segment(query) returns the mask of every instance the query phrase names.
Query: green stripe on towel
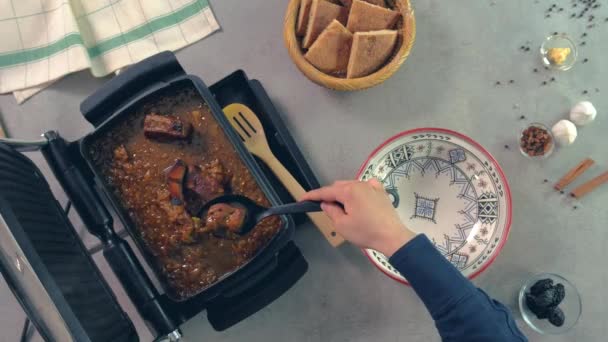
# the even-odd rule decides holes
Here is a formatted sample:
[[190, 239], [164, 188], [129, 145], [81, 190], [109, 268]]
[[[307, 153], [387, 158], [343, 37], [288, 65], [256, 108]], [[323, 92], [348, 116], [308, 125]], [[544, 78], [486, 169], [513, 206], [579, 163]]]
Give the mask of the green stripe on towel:
[[83, 45], [82, 39], [79, 33], [72, 33], [67, 35], [63, 38], [47, 46], [21, 51], [4, 55], [0, 55], [0, 68], [21, 64], [46, 58], [62, 51], [74, 45]]
[[[153, 33], [175, 25], [201, 12], [209, 6], [208, 0], [197, 0], [192, 3], [170, 14], [153, 19], [145, 24], [119, 35], [98, 43], [94, 46], [87, 48], [88, 55], [92, 59], [120, 46], [141, 39]], [[76, 33], [72, 33], [51, 44], [41, 47], [0, 55], [0, 68], [3, 68], [35, 61], [49, 57], [66, 49], [74, 45], [84, 45], [80, 34]]]
[[156, 18], [141, 26], [102, 42], [93, 47], [87, 49], [90, 58], [92, 59], [97, 57], [102, 54], [118, 47], [145, 37], [153, 32], [156, 32], [177, 24], [184, 21], [190, 17], [199, 13], [208, 6], [207, 0], [198, 0], [171, 14], [163, 17]]

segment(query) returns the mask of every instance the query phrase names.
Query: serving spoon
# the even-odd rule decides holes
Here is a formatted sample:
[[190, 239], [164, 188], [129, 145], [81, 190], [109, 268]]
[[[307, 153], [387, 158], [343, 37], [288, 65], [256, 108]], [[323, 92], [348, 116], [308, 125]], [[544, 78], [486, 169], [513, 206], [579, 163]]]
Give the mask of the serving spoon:
[[[269, 146], [265, 131], [257, 115], [249, 108], [243, 104], [233, 103], [223, 109], [230, 123], [240, 137], [244, 144], [251, 153], [261, 159], [277, 177], [285, 187], [293, 198], [297, 200], [307, 192], [277, 158], [274, 154]], [[337, 247], [346, 241], [340, 235], [336, 233], [334, 225], [326, 214], [318, 212], [314, 213], [310, 212], [306, 214], [309, 218], [322, 233], [327, 240], [333, 247]]]
[[229, 205], [236, 208], [245, 210], [245, 216], [240, 228], [238, 234], [242, 235], [246, 234], [254, 228], [259, 222], [268, 217], [277, 215], [296, 214], [300, 213], [317, 212], [322, 211], [321, 206], [321, 202], [315, 201], [304, 201], [276, 206], [268, 208], [259, 205], [252, 200], [244, 196], [238, 195], [224, 195], [216, 198], [206, 203], [201, 210], [201, 218], [205, 217], [210, 207], [220, 203]]

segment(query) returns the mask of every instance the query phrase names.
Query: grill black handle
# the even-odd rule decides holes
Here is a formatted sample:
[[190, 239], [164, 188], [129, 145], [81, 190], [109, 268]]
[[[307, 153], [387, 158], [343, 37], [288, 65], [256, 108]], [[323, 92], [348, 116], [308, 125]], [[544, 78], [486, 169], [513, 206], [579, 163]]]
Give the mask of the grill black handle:
[[178, 328], [167, 309], [161, 302], [161, 296], [153, 285], [130, 247], [126, 241], [117, 236], [104, 245], [103, 254], [109, 265], [120, 281], [129, 297], [144, 320], [148, 322], [155, 331], [158, 336], [163, 336], [172, 332]]
[[51, 131], [44, 134], [48, 141], [47, 145], [43, 147], [41, 151], [54, 174], [71, 200], [87, 229], [105, 243], [115, 235], [113, 228], [113, 218], [103, 204], [98, 194], [94, 192], [85, 179], [82, 174], [68, 157], [68, 147], [66, 142], [56, 131]]
[[67, 142], [55, 132], [51, 131], [44, 134], [49, 143], [41, 150], [57, 179], [65, 191], [88, 230], [102, 241], [104, 256], [124, 287], [129, 297], [141, 315], [159, 335], [167, 335], [178, 328], [173, 319], [169, 316], [170, 312], [161, 303], [161, 297], [149, 278], [128, 244], [115, 233], [112, 218], [98, 195], [87, 182], [80, 171], [69, 157]]
[[141, 92], [152, 87], [160, 82], [165, 82], [185, 73], [185, 72], [171, 51], [164, 51], [141, 61], [129, 67], [124, 71], [106, 83], [100, 88], [84, 100], [80, 105], [80, 109], [86, 120], [97, 127], [103, 122], [121, 106], [129, 102]]

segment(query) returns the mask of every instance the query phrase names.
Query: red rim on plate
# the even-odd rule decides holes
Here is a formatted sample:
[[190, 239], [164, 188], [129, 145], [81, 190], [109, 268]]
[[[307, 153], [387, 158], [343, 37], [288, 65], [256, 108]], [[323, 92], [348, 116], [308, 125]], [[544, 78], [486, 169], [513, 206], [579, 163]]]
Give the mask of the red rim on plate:
[[[418, 128], [399, 133], [386, 140], [372, 151], [361, 166], [355, 178], [360, 179], [367, 165], [376, 155], [379, 152], [388, 145], [396, 140], [408, 135], [424, 132], [425, 133], [431, 132], [447, 134], [457, 137], [467, 142], [475, 147], [487, 157], [492, 163], [494, 167], [501, 179], [504, 185], [507, 213], [505, 228], [503, 232], [499, 243], [495, 251], [487, 261], [477, 270], [467, 277], [472, 280], [488, 268], [495, 260], [500, 253], [506, 242], [510, 231], [512, 219], [512, 201], [510, 188], [504, 172], [494, 157], [484, 148], [478, 143], [469, 137], [457, 132], [451, 130], [440, 128]], [[397, 277], [380, 267], [372, 258], [368, 250], [362, 249], [363, 252], [374, 266], [375, 266], [382, 272], [389, 277], [401, 283], [409, 286], [409, 283], [404, 279]]]

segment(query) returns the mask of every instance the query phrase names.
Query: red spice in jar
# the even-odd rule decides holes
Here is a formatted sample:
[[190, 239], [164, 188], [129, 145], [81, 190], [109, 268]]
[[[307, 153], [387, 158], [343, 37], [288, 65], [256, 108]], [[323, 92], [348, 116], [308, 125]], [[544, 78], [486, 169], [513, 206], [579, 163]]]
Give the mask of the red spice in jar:
[[542, 156], [549, 152], [551, 149], [553, 142], [552, 138], [549, 132], [545, 129], [541, 127], [534, 126], [530, 126], [523, 131], [520, 141], [520, 145], [523, 151], [528, 155], [532, 157]]

